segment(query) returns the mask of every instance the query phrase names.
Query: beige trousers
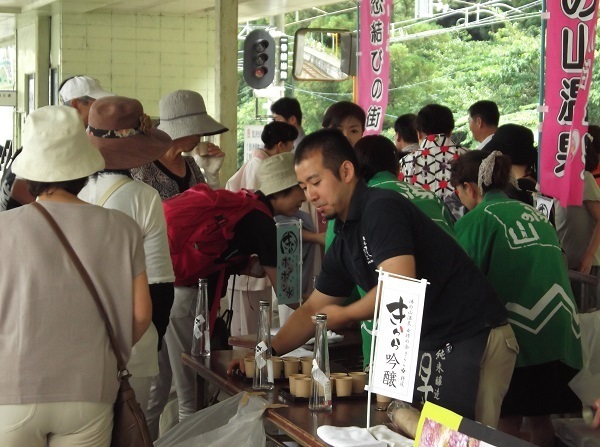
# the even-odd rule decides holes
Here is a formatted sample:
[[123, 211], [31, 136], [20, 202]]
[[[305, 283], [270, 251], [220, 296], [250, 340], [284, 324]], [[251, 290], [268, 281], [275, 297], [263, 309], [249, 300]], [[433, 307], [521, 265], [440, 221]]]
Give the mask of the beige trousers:
[[113, 423], [113, 404], [89, 402], [61, 402], [59, 403], [25, 404], [17, 405], [0, 405], [0, 446], [5, 447], [109, 447], [111, 439]]
[[489, 335], [487, 345], [482, 358], [480, 376], [475, 409], [475, 419], [479, 422], [494, 428], [498, 426], [502, 402], [510, 384], [519, 348], [513, 331], [510, 325], [506, 324], [492, 329]]

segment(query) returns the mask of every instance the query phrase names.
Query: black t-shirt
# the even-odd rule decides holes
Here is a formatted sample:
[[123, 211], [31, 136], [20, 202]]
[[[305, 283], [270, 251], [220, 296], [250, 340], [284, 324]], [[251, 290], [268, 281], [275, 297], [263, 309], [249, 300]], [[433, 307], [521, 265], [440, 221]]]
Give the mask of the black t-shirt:
[[421, 349], [432, 349], [449, 342], [455, 342], [466, 339], [487, 328], [501, 325], [507, 321], [507, 315], [504, 307], [482, 273], [455, 240], [440, 228], [408, 200], [396, 192], [377, 188], [369, 188], [361, 181], [355, 188], [346, 222], [336, 220], [335, 225], [336, 238], [326, 254], [316, 287], [321, 292], [331, 296], [341, 297], [348, 296], [356, 283], [367, 292], [377, 285], [378, 277], [376, 270], [380, 263], [395, 256], [414, 255], [417, 278], [426, 278], [429, 282], [426, 292], [421, 337]]
[[[243, 255], [257, 255], [262, 266], [277, 267], [277, 239], [276, 227], [274, 219], [262, 211], [255, 209], [247, 214], [238, 221], [234, 228], [234, 237], [229, 243], [228, 248], [221, 254], [221, 259], [228, 259]], [[208, 289], [210, 304], [212, 306], [219, 275], [218, 272], [208, 277]], [[222, 297], [227, 293], [227, 282], [230, 275], [237, 272], [242, 266], [231, 266], [225, 273], [223, 285], [219, 296]], [[258, 199], [266, 205], [269, 210], [273, 213], [273, 209], [269, 200], [259, 190], [258, 195]]]

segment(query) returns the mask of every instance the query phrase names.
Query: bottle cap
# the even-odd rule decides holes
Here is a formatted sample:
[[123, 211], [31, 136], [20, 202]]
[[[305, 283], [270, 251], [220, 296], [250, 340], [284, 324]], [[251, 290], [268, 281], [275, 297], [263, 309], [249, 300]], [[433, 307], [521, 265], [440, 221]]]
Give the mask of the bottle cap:
[[316, 321], [326, 321], [327, 319], [327, 315], [325, 314], [317, 314], [316, 317]]
[[263, 300], [259, 301], [259, 307], [270, 307], [270, 302], [268, 301], [261, 301]]
[[201, 284], [207, 284], [208, 280], [209, 279], [204, 278], [200, 278], [198, 281], [199, 286]]

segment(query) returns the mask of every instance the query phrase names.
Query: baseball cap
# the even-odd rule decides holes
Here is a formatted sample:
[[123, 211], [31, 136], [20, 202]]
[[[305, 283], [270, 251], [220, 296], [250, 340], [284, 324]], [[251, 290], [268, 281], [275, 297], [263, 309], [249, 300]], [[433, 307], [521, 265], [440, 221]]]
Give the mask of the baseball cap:
[[114, 96], [114, 94], [103, 89], [97, 79], [86, 76], [75, 76], [66, 81], [62, 86], [59, 93], [62, 101], [65, 103], [74, 99], [87, 96], [96, 99], [108, 96]]

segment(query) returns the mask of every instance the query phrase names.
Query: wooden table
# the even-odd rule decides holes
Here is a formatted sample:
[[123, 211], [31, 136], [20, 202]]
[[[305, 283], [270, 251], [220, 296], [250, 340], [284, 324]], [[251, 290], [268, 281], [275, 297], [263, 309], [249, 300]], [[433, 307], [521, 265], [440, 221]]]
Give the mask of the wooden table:
[[[303, 446], [314, 447], [321, 447], [328, 446], [317, 436], [317, 428], [322, 425], [366, 427], [367, 398], [349, 399], [334, 398], [332, 413], [314, 413], [309, 410], [307, 402], [295, 402], [285, 399], [279, 395], [279, 388], [288, 387], [287, 379], [275, 383], [275, 389], [266, 393], [264, 397], [268, 402], [288, 404], [287, 408], [271, 409], [267, 410], [264, 417], [291, 438]], [[238, 375], [227, 376], [226, 371], [227, 365], [235, 355], [235, 351], [213, 351], [209, 359], [200, 359], [194, 358], [187, 354], [182, 354], [182, 362], [196, 371], [198, 382], [198, 403], [205, 402], [207, 385], [211, 383], [229, 395], [234, 395], [242, 391], [252, 391], [252, 381]], [[371, 411], [371, 426], [379, 425], [389, 422], [386, 412], [375, 411], [375, 400], [373, 395]], [[333, 372], [344, 369], [332, 363], [331, 367]]]

